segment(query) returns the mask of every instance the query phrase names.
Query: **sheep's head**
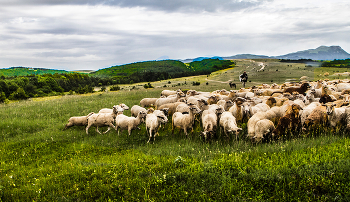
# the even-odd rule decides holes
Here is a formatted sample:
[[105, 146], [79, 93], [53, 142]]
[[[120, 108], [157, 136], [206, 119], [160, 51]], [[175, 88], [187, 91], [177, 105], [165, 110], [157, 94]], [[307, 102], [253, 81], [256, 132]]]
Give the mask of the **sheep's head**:
[[145, 117], [146, 119], [147, 113], [143, 111], [140, 111], [138, 115], [138, 117], [140, 117], [142, 122], [143, 120], [144, 122]]
[[233, 102], [231, 100], [227, 100], [229, 101], [226, 101], [226, 107], [227, 109], [233, 106]]
[[163, 112], [165, 116], [168, 116], [169, 114], [169, 108], [162, 108], [164, 109], [159, 110]]
[[190, 109], [192, 112], [192, 113], [197, 114], [201, 113], [201, 110], [195, 105], [193, 106], [191, 106]]
[[167, 123], [168, 121], [167, 117], [166, 116], [162, 116], [158, 115], [157, 117], [160, 121], [162, 123]]
[[322, 106], [326, 106], [326, 111], [327, 115], [331, 115], [333, 112], [336, 105], [337, 104], [330, 103], [328, 103]]
[[119, 106], [125, 110], [129, 110], [129, 107], [123, 103], [122, 102]]
[[186, 94], [181, 91], [182, 92], [177, 92], [177, 96], [180, 97], [186, 97]]
[[146, 112], [148, 114], [150, 114], [154, 112], [154, 109], [152, 108], [148, 108]]
[[276, 103], [277, 103], [275, 98], [273, 97], [271, 97], [267, 99], [266, 103], [270, 108], [276, 105]]

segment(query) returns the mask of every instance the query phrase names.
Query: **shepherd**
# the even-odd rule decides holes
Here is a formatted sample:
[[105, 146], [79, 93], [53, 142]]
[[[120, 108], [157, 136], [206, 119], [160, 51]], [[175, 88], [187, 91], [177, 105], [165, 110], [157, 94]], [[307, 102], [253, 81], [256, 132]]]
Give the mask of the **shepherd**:
[[248, 76], [245, 70], [239, 77], [240, 83], [241, 81], [244, 89], [245, 87], [245, 83], [246, 83], [248, 79]]

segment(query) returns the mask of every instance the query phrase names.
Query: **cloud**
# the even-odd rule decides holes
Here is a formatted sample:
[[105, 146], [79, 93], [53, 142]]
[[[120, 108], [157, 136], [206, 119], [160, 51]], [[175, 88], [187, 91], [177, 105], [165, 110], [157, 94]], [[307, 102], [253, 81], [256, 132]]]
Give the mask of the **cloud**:
[[174, 1], [154, 0], [49, 0], [51, 1], [43, 0], [34, 0], [30, 1], [20, 0], [6, 0], [1, 4], [6, 5], [60, 5], [102, 5], [124, 7], [130, 8], [139, 7], [145, 8], [151, 10], [156, 10], [168, 12], [200, 12], [204, 11], [208, 12], [225, 11], [230, 11], [232, 12], [242, 10], [242, 9], [253, 8], [273, 0], [218, 0], [214, 1], [210, 0], [178, 0]]

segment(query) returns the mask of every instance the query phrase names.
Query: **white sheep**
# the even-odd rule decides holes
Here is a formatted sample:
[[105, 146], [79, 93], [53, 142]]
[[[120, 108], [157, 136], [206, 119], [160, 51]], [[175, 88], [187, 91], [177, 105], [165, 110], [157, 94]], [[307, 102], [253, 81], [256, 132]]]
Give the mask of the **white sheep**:
[[191, 107], [190, 106], [190, 110], [189, 114], [183, 114], [179, 112], [175, 112], [173, 115], [172, 120], [172, 134], [174, 134], [174, 129], [176, 128], [180, 128], [180, 132], [181, 134], [181, 129], [183, 129], [186, 135], [186, 138], [188, 135], [187, 130], [193, 128], [193, 125], [194, 115], [201, 112], [199, 108], [195, 105]]
[[[122, 103], [117, 106], [119, 106], [118, 110], [119, 114], [123, 113], [124, 110], [129, 110], [129, 107], [123, 103]], [[113, 111], [113, 109], [105, 108], [101, 109], [98, 113], [112, 113]]]
[[228, 134], [229, 133], [235, 133], [236, 137], [236, 141], [238, 139], [238, 135], [242, 128], [237, 127], [236, 119], [232, 114], [231, 112], [223, 112], [220, 117], [219, 123], [221, 132], [223, 130], [226, 136], [229, 137]]
[[220, 100], [216, 103], [219, 105], [223, 107], [225, 111], [228, 111], [234, 104], [231, 100], [225, 101], [227, 100]]
[[140, 106], [143, 107], [150, 107], [155, 106], [155, 102], [160, 98], [143, 98], [140, 102]]
[[271, 109], [265, 112], [259, 112], [255, 114], [249, 119], [247, 124], [248, 132], [248, 136], [249, 138], [253, 138], [255, 135], [255, 126], [257, 122], [264, 119], [268, 119], [270, 120], [277, 117], [275, 110], [279, 111], [279, 109], [274, 107]]
[[305, 121], [306, 119], [311, 113], [315, 108], [320, 106], [322, 105], [318, 102], [313, 102], [308, 105], [301, 111], [300, 118], [301, 125], [304, 126]]
[[132, 116], [136, 117], [140, 111], [145, 111], [143, 112], [147, 113], [150, 111], [142, 107], [137, 105], [133, 105], [130, 111]]
[[[118, 132], [118, 136], [119, 135], [119, 131], [122, 131], [123, 129], [127, 129], [128, 131], [129, 136], [131, 135], [131, 131], [136, 128], [138, 128], [138, 125], [142, 123], [144, 120], [147, 114], [145, 112], [141, 111], [140, 111], [137, 116], [138, 117], [129, 117], [125, 115], [122, 114], [118, 115], [115, 119], [116, 127], [115, 127]], [[120, 127], [120, 130], [119, 129]]]
[[269, 110], [270, 108], [267, 104], [263, 103], [260, 103], [254, 106], [250, 106], [249, 108], [249, 112], [251, 113], [249, 113], [250, 117], [257, 113], [258, 112], [265, 112]]
[[121, 108], [117, 105], [115, 105], [112, 110], [114, 111], [111, 113], [104, 113], [92, 114], [92, 115], [88, 117], [88, 124], [86, 128], [86, 134], [88, 134], [88, 131], [91, 126], [96, 126], [96, 131], [100, 134], [101, 134], [99, 130], [98, 131], [98, 127], [107, 126], [108, 126], [107, 132], [106, 130], [104, 133], [104, 134], [108, 132], [109, 131], [111, 127], [115, 129], [116, 129], [114, 125], [113, 124], [118, 114], [118, 109]]
[[346, 116], [347, 118], [345, 111], [345, 107], [335, 108], [336, 104], [330, 103], [325, 104], [327, 112], [328, 120], [328, 121], [331, 127], [335, 128], [338, 123], [341, 123], [346, 121]]
[[256, 142], [260, 142], [263, 139], [269, 134], [273, 134], [272, 133], [275, 129], [274, 123], [270, 120], [266, 119], [261, 119], [263, 120], [259, 120], [255, 125], [255, 136], [253, 138]]
[[[153, 141], [155, 141], [155, 137], [158, 133], [158, 130], [161, 124], [161, 123], [166, 124], [168, 120], [166, 116], [165, 115], [161, 113], [156, 112], [154, 113], [147, 114], [146, 119], [146, 131], [149, 132], [149, 139], [147, 143], [149, 143], [152, 137], [153, 137]], [[160, 110], [155, 110], [158, 111]]]
[[207, 114], [203, 117], [202, 118], [203, 132], [200, 133], [204, 136], [205, 140], [209, 137], [213, 136], [215, 134], [217, 126], [217, 118], [215, 114], [210, 113], [208, 114]]
[[93, 114], [95, 113], [93, 112], [89, 113], [89, 114], [85, 116], [73, 117], [69, 118], [68, 122], [65, 126], [64, 130], [70, 127], [75, 126], [84, 126], [88, 125], [88, 117], [92, 115]]
[[177, 92], [175, 97], [167, 98], [169, 97], [165, 98], [158, 98], [155, 103], [156, 108], [157, 108], [164, 104], [169, 103], [174, 103], [178, 101], [181, 97], [185, 97], [186, 95], [182, 92]]

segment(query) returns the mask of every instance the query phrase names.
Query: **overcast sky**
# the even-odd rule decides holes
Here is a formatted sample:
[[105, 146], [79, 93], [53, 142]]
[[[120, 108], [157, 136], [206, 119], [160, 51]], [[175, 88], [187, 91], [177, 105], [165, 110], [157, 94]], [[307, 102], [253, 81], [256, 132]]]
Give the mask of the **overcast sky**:
[[205, 56], [229, 56], [246, 53], [273, 56], [281, 55], [302, 50], [313, 49], [323, 45], [340, 45], [345, 51], [350, 52], [350, 0], [189, 0], [34, 0], [0, 0], [0, 68], [6, 68], [16, 66], [72, 70], [96, 70], [116, 65], [164, 58], [175, 59], [184, 59]]

